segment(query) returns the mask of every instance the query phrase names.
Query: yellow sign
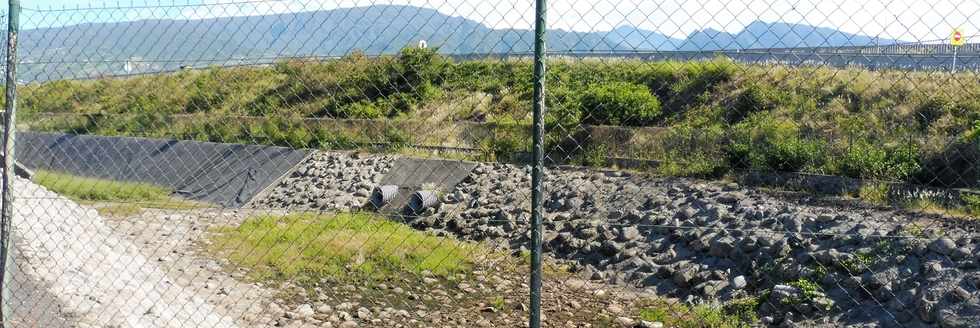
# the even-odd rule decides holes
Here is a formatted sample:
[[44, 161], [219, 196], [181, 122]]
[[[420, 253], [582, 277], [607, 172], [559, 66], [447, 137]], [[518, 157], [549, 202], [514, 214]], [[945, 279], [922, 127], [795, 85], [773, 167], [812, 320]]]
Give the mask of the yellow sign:
[[964, 34], [959, 29], [955, 29], [951, 36], [951, 44], [954, 46], [962, 46], [966, 43], [966, 39]]

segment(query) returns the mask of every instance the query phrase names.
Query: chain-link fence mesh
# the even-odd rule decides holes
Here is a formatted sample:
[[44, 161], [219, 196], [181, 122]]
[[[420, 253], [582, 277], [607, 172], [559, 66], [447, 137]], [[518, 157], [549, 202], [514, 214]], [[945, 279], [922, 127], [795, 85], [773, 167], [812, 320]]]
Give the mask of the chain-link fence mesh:
[[[26, 0], [20, 14], [17, 74], [16, 182], [6, 320], [15, 327], [521, 327], [537, 309], [531, 300], [534, 115], [535, 8], [533, 1], [219, 0], [66, 6]], [[543, 127], [541, 325], [545, 327], [973, 327], [980, 318], [980, 265], [976, 219], [980, 210], [980, 54], [975, 39], [979, 6], [973, 3], [749, 1], [715, 2], [550, 0], [546, 22]]]

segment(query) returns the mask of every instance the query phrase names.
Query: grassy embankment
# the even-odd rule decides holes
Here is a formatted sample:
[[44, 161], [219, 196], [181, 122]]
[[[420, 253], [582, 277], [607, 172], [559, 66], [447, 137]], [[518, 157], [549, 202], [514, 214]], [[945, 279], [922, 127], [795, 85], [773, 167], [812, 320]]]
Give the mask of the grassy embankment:
[[109, 217], [127, 217], [139, 214], [145, 208], [170, 209], [186, 209], [206, 207], [206, 204], [181, 199], [171, 196], [171, 191], [159, 186], [143, 183], [115, 181], [111, 180], [76, 176], [68, 174], [44, 170], [40, 170], [35, 173], [33, 181], [50, 190], [82, 204], [93, 205], [101, 215]]
[[[723, 59], [693, 62], [646, 62], [627, 60], [554, 60], [550, 63], [546, 143], [550, 160], [596, 166], [612, 166], [611, 156], [663, 161], [656, 172], [669, 175], [718, 177], [740, 169], [816, 173], [873, 180], [906, 182], [943, 187], [976, 188], [980, 177], [980, 83], [972, 73], [946, 73], [737, 64]], [[330, 149], [370, 148], [382, 143], [387, 151], [420, 152], [405, 146], [419, 144], [480, 149], [478, 160], [509, 161], [518, 152], [529, 150], [531, 64], [522, 60], [489, 60], [454, 62], [430, 51], [410, 49], [397, 56], [370, 58], [355, 54], [339, 60], [283, 62], [270, 67], [220, 68], [120, 79], [53, 82], [22, 87], [23, 121], [33, 130], [267, 144]]]

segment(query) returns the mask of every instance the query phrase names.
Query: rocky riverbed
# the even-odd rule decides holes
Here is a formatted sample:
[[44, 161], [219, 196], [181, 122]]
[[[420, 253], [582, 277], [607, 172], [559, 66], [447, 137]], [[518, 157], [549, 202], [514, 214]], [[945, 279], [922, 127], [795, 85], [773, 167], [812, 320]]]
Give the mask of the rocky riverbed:
[[[729, 183], [654, 177], [628, 173], [556, 168], [546, 172], [544, 249], [550, 257], [570, 264], [579, 277], [697, 304], [750, 299], [758, 301], [758, 313], [762, 323], [770, 326], [973, 327], [980, 319], [980, 268], [975, 224], [954, 219], [861, 206], [848, 202], [829, 202], [798, 195], [791, 197]], [[503, 164], [480, 164], [464, 182], [442, 196], [442, 205], [417, 216], [403, 218], [414, 227], [478, 241], [491, 241], [518, 253], [527, 246], [530, 197], [530, 181], [528, 168]], [[390, 166], [393, 157], [322, 153], [305, 163], [257, 203], [264, 207], [345, 210], [357, 209]]]

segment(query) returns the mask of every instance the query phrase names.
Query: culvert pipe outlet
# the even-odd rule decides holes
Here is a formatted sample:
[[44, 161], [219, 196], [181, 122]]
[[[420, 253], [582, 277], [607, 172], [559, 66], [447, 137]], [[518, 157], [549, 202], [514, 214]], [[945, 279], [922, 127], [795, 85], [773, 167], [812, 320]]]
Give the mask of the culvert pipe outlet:
[[408, 205], [409, 209], [412, 213], [417, 214], [421, 213], [427, 209], [435, 207], [439, 204], [439, 197], [435, 191], [421, 190], [417, 191], [412, 195]]
[[373, 190], [370, 199], [370, 203], [376, 208], [380, 208], [392, 202], [398, 194], [400, 188], [396, 185], [383, 185], [381, 186], [376, 186]]

